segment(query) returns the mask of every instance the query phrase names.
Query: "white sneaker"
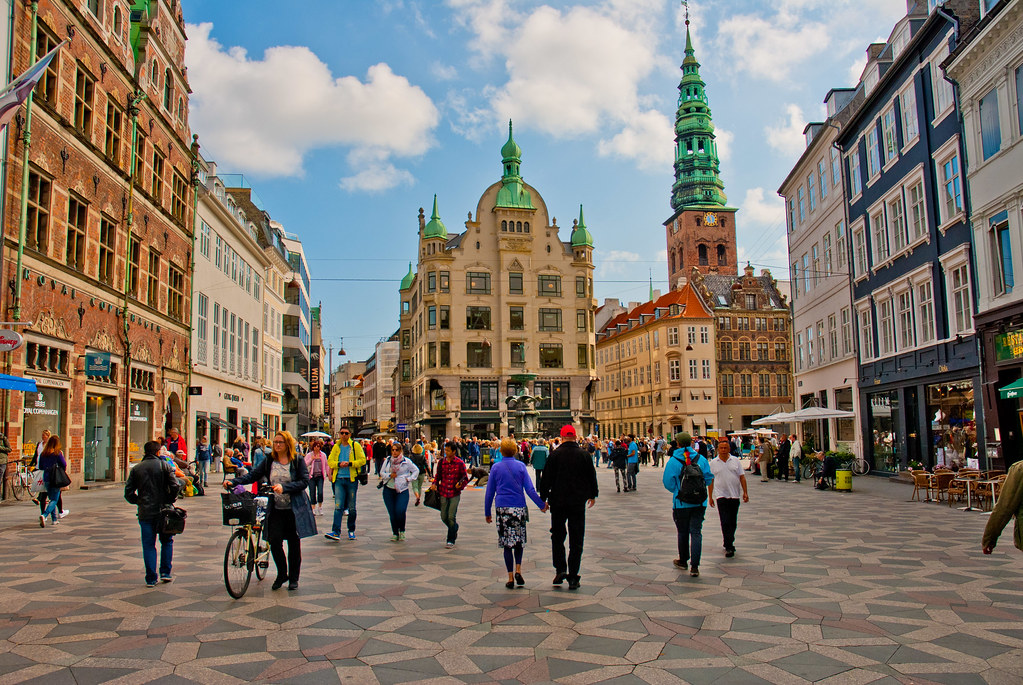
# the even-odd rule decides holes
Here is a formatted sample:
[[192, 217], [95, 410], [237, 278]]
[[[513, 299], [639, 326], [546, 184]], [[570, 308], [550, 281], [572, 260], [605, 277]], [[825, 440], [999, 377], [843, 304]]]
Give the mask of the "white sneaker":
[[66, 509], [59, 513], [59, 518], [63, 519], [64, 518], [70, 514], [70, 509]]
[[40, 516], [39, 514], [39, 524], [41, 528], [45, 528], [46, 517], [41, 514]]

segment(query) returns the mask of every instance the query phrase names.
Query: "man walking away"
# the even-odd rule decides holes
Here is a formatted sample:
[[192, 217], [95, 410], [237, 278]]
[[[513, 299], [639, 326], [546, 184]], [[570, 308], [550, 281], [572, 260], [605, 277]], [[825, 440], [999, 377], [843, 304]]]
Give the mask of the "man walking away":
[[[151, 441], [144, 444], [144, 455], [142, 461], [130, 470], [124, 491], [125, 500], [136, 506], [140, 529], [145, 569], [145, 580], [147, 587], [154, 587], [158, 579], [166, 584], [172, 582], [173, 537], [158, 531], [160, 512], [164, 505], [174, 503], [180, 489], [180, 484], [168, 462], [159, 458], [160, 442]], [[157, 573], [157, 561], [156, 540], [158, 534], [161, 545], [159, 559], [159, 577]]]
[[791, 446], [788, 435], [783, 435], [783, 439], [777, 450], [777, 478], [788, 482], [789, 470], [789, 462]]
[[1015, 518], [1014, 537], [1014, 546], [1023, 552], [1023, 461], [1018, 461], [1009, 469], [1001, 489], [1001, 493], [988, 521], [982, 539], [982, 549], [984, 554], [992, 554], [999, 536], [1011, 518]]
[[636, 491], [636, 475], [639, 469], [639, 448], [634, 436], [629, 436], [630, 440], [628, 451], [626, 478], [626, 492], [632, 491]]
[[[543, 473], [539, 490], [540, 497], [550, 506], [551, 522], [552, 558], [556, 574], [552, 582], [556, 586], [568, 579], [570, 591], [580, 588], [580, 569], [585, 529], [585, 510], [587, 506], [593, 507], [598, 494], [596, 471], [587, 452], [578, 445], [574, 427], [566, 424], [560, 433], [563, 442], [550, 454]], [[565, 547], [566, 525], [569, 544], [567, 559]]]
[[666, 443], [663, 436], [659, 436], [655, 444], [654, 457], [653, 465], [656, 467], [660, 467], [662, 465], [662, 461], [666, 447]]
[[684, 569], [689, 566], [691, 577], [698, 577], [702, 550], [702, 530], [707, 504], [708, 487], [714, 477], [707, 460], [693, 448], [691, 436], [684, 432], [675, 436], [679, 447], [667, 461], [662, 479], [663, 486], [673, 494], [673, 517], [677, 531], [678, 558], [673, 562], [676, 567]]
[[800, 442], [795, 434], [791, 434], [790, 439], [790, 448], [789, 452], [793, 470], [794, 470], [794, 478], [796, 483], [799, 483], [801, 479], [801, 466], [802, 448]]
[[532, 449], [530, 460], [535, 472], [535, 477], [536, 485], [539, 486], [542, 476], [550, 451], [545, 440], [540, 440]]
[[378, 436], [372, 447], [372, 455], [374, 466], [374, 472], [376, 476], [380, 476], [382, 465], [385, 459], [388, 455], [388, 449], [382, 436]]
[[717, 508], [720, 520], [726, 557], [734, 557], [735, 553], [734, 541], [737, 524], [737, 515], [741, 501], [748, 504], [749, 500], [744, 470], [739, 459], [730, 454], [730, 445], [727, 439], [723, 438], [718, 442], [718, 456], [709, 463], [714, 478], [708, 486], [708, 500], [710, 507]]
[[623, 481], [627, 492], [628, 492], [628, 485], [626, 473], [628, 457], [626, 448], [621, 440], [617, 440], [611, 450], [610, 460], [614, 470], [617, 492], [621, 492], [621, 485]]
[[200, 485], [204, 488], [207, 486], [207, 479], [211, 457], [211, 449], [206, 436], [204, 434], [196, 447], [196, 459], [197, 477]]

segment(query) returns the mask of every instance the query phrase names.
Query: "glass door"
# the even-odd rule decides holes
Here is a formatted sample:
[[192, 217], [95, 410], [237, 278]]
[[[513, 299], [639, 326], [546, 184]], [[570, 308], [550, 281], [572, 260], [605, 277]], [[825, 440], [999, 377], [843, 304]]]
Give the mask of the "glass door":
[[95, 395], [87, 395], [84, 472], [85, 481], [112, 480], [113, 476], [114, 406], [113, 398]]

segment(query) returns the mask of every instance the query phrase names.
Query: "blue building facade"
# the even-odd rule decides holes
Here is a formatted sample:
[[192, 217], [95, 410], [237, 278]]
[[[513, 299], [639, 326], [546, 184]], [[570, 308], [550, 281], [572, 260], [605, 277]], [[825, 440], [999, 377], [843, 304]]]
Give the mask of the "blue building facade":
[[844, 156], [844, 181], [848, 206], [848, 244], [859, 363], [860, 420], [866, 459], [880, 472], [894, 472], [910, 465], [963, 464], [983, 453], [982, 409], [978, 347], [974, 329], [975, 283], [959, 117], [952, 84], [945, 79], [940, 64], [949, 55], [950, 45], [977, 12], [976, 2], [949, 0], [942, 14], [921, 1], [897, 24], [888, 43], [871, 45], [860, 86], [862, 103], [838, 135], [837, 144]]

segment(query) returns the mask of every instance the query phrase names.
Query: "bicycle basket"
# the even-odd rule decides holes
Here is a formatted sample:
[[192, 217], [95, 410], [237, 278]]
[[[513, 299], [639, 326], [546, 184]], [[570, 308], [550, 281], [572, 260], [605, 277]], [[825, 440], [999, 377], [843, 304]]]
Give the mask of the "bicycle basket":
[[228, 526], [239, 526], [252, 524], [255, 520], [256, 505], [252, 493], [245, 492], [241, 494], [222, 493], [223, 525]]

